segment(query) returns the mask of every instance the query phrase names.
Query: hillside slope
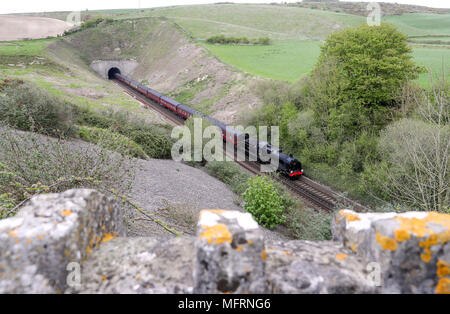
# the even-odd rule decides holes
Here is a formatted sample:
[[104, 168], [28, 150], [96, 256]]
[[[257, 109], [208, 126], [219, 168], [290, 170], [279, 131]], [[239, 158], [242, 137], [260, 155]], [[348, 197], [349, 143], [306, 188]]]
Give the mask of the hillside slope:
[[[136, 59], [140, 65], [130, 76], [154, 89], [171, 95], [180, 101], [190, 105], [206, 113], [212, 114], [225, 122], [233, 122], [239, 113], [257, 105], [259, 101], [248, 89], [248, 85], [253, 79], [248, 75], [220, 62], [201, 46], [194, 43], [173, 23], [163, 18], [144, 18], [132, 20], [122, 20], [107, 24], [102, 24], [97, 27], [80, 32], [64, 38], [64, 42], [80, 53], [80, 57], [87, 65], [96, 60], [123, 59]], [[63, 43], [54, 43], [58, 46]]]

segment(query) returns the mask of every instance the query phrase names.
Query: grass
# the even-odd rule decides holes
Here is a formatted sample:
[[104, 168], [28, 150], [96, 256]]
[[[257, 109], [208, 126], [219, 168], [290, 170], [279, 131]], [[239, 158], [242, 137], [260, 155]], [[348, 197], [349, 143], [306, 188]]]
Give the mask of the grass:
[[[415, 47], [413, 51], [413, 55], [415, 60], [417, 64], [422, 65], [430, 69], [434, 77], [442, 76], [442, 71], [444, 70], [447, 77], [450, 77], [450, 73], [449, 69], [450, 63], [450, 49], [441, 48]], [[421, 74], [418, 80], [422, 86], [429, 86], [429, 73], [425, 73]]]
[[403, 32], [408, 35], [412, 36], [437, 34], [440, 35], [450, 35], [450, 14], [422, 14], [417, 13], [413, 14], [405, 14], [398, 16], [388, 16], [383, 18], [382, 20], [393, 24], [399, 28]]
[[303, 75], [309, 72], [313, 67], [320, 53], [319, 41], [290, 41], [275, 41], [272, 45], [264, 46], [217, 45], [205, 44], [206, 47], [222, 61], [255, 75], [268, 78], [293, 82]]
[[[275, 41], [272, 45], [266, 46], [215, 45], [205, 43], [204, 45], [223, 62], [224, 62], [255, 75], [268, 78], [292, 82], [297, 80], [302, 76], [310, 71], [314, 66], [320, 53], [320, 41]], [[413, 46], [413, 56], [415, 61], [431, 70], [436, 75], [442, 75], [442, 61], [447, 69], [450, 62], [450, 49], [434, 47]], [[423, 86], [428, 86], [428, 72], [419, 77], [418, 82]]]
[[265, 5], [211, 4], [213, 5], [180, 6], [156, 9], [148, 13], [154, 16], [162, 16], [172, 18], [181, 26], [197, 38], [205, 39], [220, 34], [227, 36], [246, 36], [250, 39], [268, 35], [271, 39], [295, 39], [324, 38], [336, 28], [341, 27], [355, 26], [366, 21], [363, 17], [353, 15], [300, 8]]

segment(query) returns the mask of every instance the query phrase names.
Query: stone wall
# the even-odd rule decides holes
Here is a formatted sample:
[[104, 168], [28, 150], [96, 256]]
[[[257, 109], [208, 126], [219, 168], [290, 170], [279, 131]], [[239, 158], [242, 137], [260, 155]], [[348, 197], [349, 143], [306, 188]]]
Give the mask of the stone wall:
[[265, 240], [259, 227], [249, 213], [220, 210], [205, 210], [200, 213], [196, 237], [183, 237], [164, 240], [153, 238], [127, 238], [123, 227], [120, 203], [93, 190], [72, 190], [65, 193], [37, 196], [25, 205], [15, 217], [0, 221], [0, 293], [230, 293], [450, 293], [450, 215], [433, 213], [375, 214], [361, 214], [346, 210], [339, 211], [333, 222], [333, 241], [316, 242], [302, 241], [281, 242]]

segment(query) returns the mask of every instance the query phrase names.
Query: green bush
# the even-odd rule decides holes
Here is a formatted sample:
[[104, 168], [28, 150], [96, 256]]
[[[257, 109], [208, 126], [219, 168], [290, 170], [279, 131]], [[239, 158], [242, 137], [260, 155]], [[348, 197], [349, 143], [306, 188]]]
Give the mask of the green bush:
[[283, 214], [283, 205], [278, 191], [271, 179], [264, 176], [257, 176], [249, 178], [248, 183], [249, 186], [242, 196], [246, 202], [244, 205], [244, 209], [248, 212], [252, 214], [256, 221], [260, 224], [268, 228], [273, 228], [278, 224], [282, 223], [286, 220]]
[[60, 99], [41, 90], [29, 83], [25, 83], [21, 81], [3, 81], [0, 85], [0, 120], [10, 126], [25, 131], [29, 131], [36, 132], [53, 136], [67, 136], [72, 134], [73, 129], [72, 118], [73, 114], [70, 106]]
[[129, 138], [118, 133], [113, 132], [108, 129], [104, 129], [93, 127], [80, 126], [78, 130], [80, 139], [96, 144], [103, 148], [120, 153], [120, 154], [136, 158], [148, 159], [148, 157], [140, 146], [133, 141], [129, 139]]

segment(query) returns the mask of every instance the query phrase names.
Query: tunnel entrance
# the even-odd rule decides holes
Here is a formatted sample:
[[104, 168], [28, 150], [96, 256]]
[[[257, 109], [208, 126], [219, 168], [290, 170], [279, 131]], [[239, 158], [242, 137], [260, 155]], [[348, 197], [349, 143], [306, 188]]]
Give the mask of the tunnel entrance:
[[109, 80], [114, 79], [115, 74], [121, 74], [121, 71], [116, 67], [112, 67], [114, 68], [109, 69], [108, 74], [108, 78], [111, 79]]

